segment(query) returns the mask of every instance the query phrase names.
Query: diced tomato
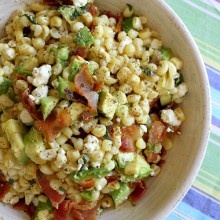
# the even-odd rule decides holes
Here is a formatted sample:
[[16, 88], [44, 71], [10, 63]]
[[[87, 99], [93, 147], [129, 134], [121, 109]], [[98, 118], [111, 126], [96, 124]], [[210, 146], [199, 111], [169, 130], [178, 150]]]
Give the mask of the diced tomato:
[[10, 189], [10, 185], [7, 181], [3, 173], [0, 172], [0, 201], [1, 201]]
[[102, 82], [97, 82], [99, 83], [95, 83], [93, 89], [93, 91], [97, 91], [97, 92], [102, 90], [104, 86], [104, 83]]
[[94, 117], [93, 116], [90, 111], [86, 111], [84, 112], [83, 112], [80, 114], [79, 119], [83, 121], [88, 122], [92, 120], [93, 120]]
[[86, 98], [88, 102], [88, 106], [91, 110], [91, 111], [95, 113], [97, 112], [97, 108], [98, 98], [99, 97], [97, 92], [93, 91], [93, 89], [95, 82], [93, 78], [89, 72], [88, 67], [86, 64], [83, 64], [80, 70], [76, 75], [74, 79], [75, 87], [75, 92], [82, 96]]
[[74, 54], [75, 56], [79, 56], [83, 58], [86, 58], [87, 53], [86, 52], [86, 48], [84, 47], [76, 47], [76, 49], [74, 49]]
[[37, 121], [35, 123], [35, 128], [44, 135], [46, 141], [49, 142], [53, 141], [58, 134], [59, 134], [62, 129], [66, 127], [71, 125], [72, 121], [71, 116], [68, 110], [66, 109], [62, 109], [64, 110], [56, 111], [52, 111], [52, 112], [44, 122], [43, 120]]
[[136, 186], [136, 187], [133, 192], [129, 195], [129, 199], [133, 205], [136, 205], [138, 202], [143, 196], [147, 190], [147, 188], [144, 182], [142, 181], [141, 180], [141, 185], [139, 182]]
[[134, 152], [136, 147], [135, 148], [135, 144], [136, 140], [140, 137], [140, 134], [139, 129], [137, 125], [133, 124], [133, 125], [121, 128], [122, 134], [122, 139], [121, 137], [122, 144], [120, 148], [120, 151], [125, 152]]
[[21, 99], [21, 101], [23, 105], [34, 119], [37, 120], [41, 120], [43, 119], [42, 112], [37, 110], [34, 101], [29, 98], [29, 94], [28, 90], [24, 90], [26, 91], [23, 91]]
[[97, 7], [93, 4], [90, 4], [88, 10], [88, 11], [93, 17], [98, 16], [99, 12]]
[[50, 181], [57, 177], [54, 175], [46, 175], [42, 173], [42, 172], [38, 170], [37, 172], [37, 176], [38, 182], [40, 185], [42, 189], [42, 190], [45, 194], [50, 200], [52, 204], [53, 207], [58, 208], [60, 203], [62, 203], [65, 198], [66, 193], [64, 192], [62, 195], [60, 194], [50, 186]]
[[164, 140], [164, 139], [166, 136], [166, 131], [167, 127], [160, 121], [155, 121], [152, 125], [152, 126], [149, 132], [149, 137], [148, 142], [153, 145], [159, 143]]
[[29, 215], [32, 220], [35, 214], [36, 207], [31, 203], [30, 205], [26, 205], [24, 200], [19, 200], [19, 202], [13, 205], [13, 209], [14, 208], [18, 210], [21, 210], [25, 212]]
[[79, 183], [79, 189], [82, 190], [87, 190], [93, 188], [95, 185], [95, 180], [93, 179], [92, 179]]

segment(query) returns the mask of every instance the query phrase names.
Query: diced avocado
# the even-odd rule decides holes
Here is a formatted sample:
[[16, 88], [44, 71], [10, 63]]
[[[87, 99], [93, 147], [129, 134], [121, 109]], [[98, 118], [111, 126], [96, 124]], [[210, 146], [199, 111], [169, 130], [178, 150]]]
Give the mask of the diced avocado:
[[28, 76], [32, 76], [32, 72], [34, 68], [38, 66], [38, 59], [34, 57], [33, 57], [26, 59], [26, 60], [19, 64], [16, 68], [16, 72], [20, 74]]
[[43, 141], [43, 138], [40, 132], [38, 131], [33, 127], [31, 129], [24, 137], [25, 152], [29, 157], [31, 160], [37, 164], [45, 164], [45, 160], [41, 159], [40, 156], [40, 152], [44, 151], [46, 148], [46, 147]]
[[87, 9], [88, 5], [86, 5], [82, 7], [67, 6], [63, 5], [65, 6], [60, 6], [58, 9], [58, 10], [67, 22], [72, 23], [70, 22], [76, 19], [76, 18], [80, 16], [87, 11]]
[[84, 112], [89, 111], [89, 108], [83, 104], [81, 103], [75, 102], [73, 103], [72, 103], [68, 109], [71, 115], [71, 118], [73, 123], [79, 119], [80, 114]]
[[87, 170], [81, 170], [75, 173], [71, 174], [71, 178], [74, 182], [79, 183], [86, 180], [97, 177], [98, 178], [102, 178], [106, 176], [112, 172], [108, 170], [103, 168], [91, 168]]
[[176, 87], [185, 81], [184, 80], [182, 73], [181, 75], [180, 73], [180, 76], [173, 81], [175, 81], [175, 85]]
[[121, 181], [123, 182], [127, 182], [139, 180], [145, 178], [150, 175], [150, 174], [153, 170], [151, 169], [149, 164], [147, 162], [143, 156], [139, 155], [137, 155], [135, 160], [136, 161], [134, 162], [138, 164], [140, 168], [139, 167], [139, 172], [138, 174], [134, 176], [135, 175], [129, 175], [121, 174]]
[[13, 150], [15, 156], [21, 163], [26, 164], [29, 160], [29, 159], [25, 153], [25, 148], [23, 139], [23, 135], [25, 135], [27, 131], [25, 126], [19, 121], [14, 119], [9, 119], [9, 120], [3, 123], [2, 124], [2, 128], [3, 130], [6, 134], [6, 136], [11, 145], [11, 149]]
[[173, 54], [171, 49], [169, 48], [164, 48], [160, 49], [160, 51], [162, 60], [170, 60], [172, 58]]
[[130, 187], [128, 183], [125, 183], [121, 182], [120, 184], [120, 188], [117, 190], [115, 190], [110, 193], [112, 197], [116, 207], [117, 207], [126, 200], [127, 200], [128, 196], [132, 193], [133, 189]]
[[91, 191], [84, 191], [80, 193], [81, 196], [88, 201], [90, 201], [90, 202], [94, 200], [93, 196]]
[[108, 92], [104, 90], [100, 93], [99, 99], [98, 106], [99, 111], [104, 114], [107, 118], [111, 119], [113, 118], [118, 105], [118, 103], [117, 99]]
[[70, 65], [70, 73], [68, 79], [69, 81], [73, 81], [75, 76], [79, 71], [81, 67], [82, 63], [81, 62], [73, 61]]
[[64, 67], [66, 66], [66, 61], [68, 60], [69, 56], [69, 48], [66, 46], [59, 46], [56, 54], [56, 62], [61, 64], [63, 68]]
[[76, 33], [75, 37], [75, 41], [78, 46], [87, 47], [88, 47], [94, 43], [94, 38], [91, 33], [89, 29], [88, 30], [88, 26], [87, 28], [86, 26], [82, 28]]
[[65, 90], [69, 87], [69, 86], [68, 82], [61, 77], [59, 75], [58, 80], [58, 84], [59, 82], [58, 87], [59, 97], [61, 98], [65, 98], [66, 94]]
[[0, 95], [7, 93], [11, 85], [11, 81], [4, 77], [3, 76], [3, 81], [0, 85]]
[[127, 32], [132, 29], [133, 29], [133, 20], [134, 16], [133, 16], [126, 18], [122, 23], [122, 30], [126, 32]]
[[50, 213], [53, 209], [53, 207], [49, 199], [45, 202], [39, 202], [35, 211], [35, 215], [34, 220], [40, 220], [39, 215], [38, 217], [38, 213], [42, 210], [48, 210]]
[[169, 104], [172, 100], [171, 94], [163, 94], [165, 95], [161, 95], [160, 98], [160, 102], [161, 106], [164, 106]]
[[116, 156], [116, 160], [118, 164], [119, 169], [120, 168], [124, 168], [127, 163], [129, 162], [133, 162], [135, 159], [135, 153], [131, 152], [127, 152], [123, 153], [124, 152], [119, 152]]
[[41, 107], [43, 115], [43, 119], [45, 120], [54, 108], [58, 102], [59, 100], [58, 98], [51, 96], [46, 96], [48, 97], [43, 97], [41, 100]]

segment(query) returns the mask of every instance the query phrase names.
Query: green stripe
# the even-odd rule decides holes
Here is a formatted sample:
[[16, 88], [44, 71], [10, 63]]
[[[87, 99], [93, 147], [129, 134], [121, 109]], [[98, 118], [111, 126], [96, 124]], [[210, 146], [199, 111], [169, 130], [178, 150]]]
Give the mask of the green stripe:
[[[180, 1], [167, 0], [166, 1], [174, 10], [180, 17], [188, 28], [194, 37], [196, 37], [206, 42], [216, 48], [220, 49], [219, 38], [220, 40], [220, 21], [214, 18], [209, 15], [205, 14], [205, 12], [200, 11], [196, 9], [184, 2], [179, 0]], [[192, 0], [193, 3], [197, 0]], [[207, 54], [207, 56], [209, 56], [210, 57], [211, 56]], [[207, 30], [212, 30], [210, 31]]]
[[[216, 144], [209, 142], [205, 157], [202, 164], [201, 168], [205, 170], [211, 174], [217, 177], [218, 178], [220, 178], [220, 173], [219, 164], [220, 153], [220, 149]], [[219, 181], [215, 180], [220, 183], [220, 179], [219, 180]]]
[[220, 136], [217, 135], [211, 132], [210, 134], [210, 138], [218, 142], [219, 142], [220, 145]]

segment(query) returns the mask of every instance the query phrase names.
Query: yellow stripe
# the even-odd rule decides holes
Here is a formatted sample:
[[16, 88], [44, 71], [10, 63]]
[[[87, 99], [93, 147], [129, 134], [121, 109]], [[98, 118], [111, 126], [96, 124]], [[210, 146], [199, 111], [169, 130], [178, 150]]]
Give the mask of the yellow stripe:
[[215, 61], [214, 61], [203, 54], [202, 55], [203, 59], [205, 63], [207, 63], [212, 66], [216, 68], [216, 69], [220, 69], [220, 63], [219, 63]]
[[212, 188], [209, 187], [202, 183], [197, 180], [195, 180], [193, 185], [200, 189], [202, 191], [203, 191], [212, 196], [215, 198], [220, 199], [220, 192], [217, 191]]
[[203, 41], [200, 39], [196, 37], [193, 37], [195, 40], [196, 41], [206, 46], [207, 47], [208, 47], [213, 50], [217, 52], [220, 52], [220, 49], [217, 48], [211, 45], [204, 41]]
[[215, 187], [220, 189], [220, 185], [214, 182], [209, 179], [205, 178], [207, 177], [201, 176], [199, 173], [198, 176], [196, 176], [204, 180], [209, 183]]
[[216, 52], [210, 52], [212, 51], [205, 49], [207, 48], [202, 47], [199, 45], [198, 45], [200, 50], [201, 50], [207, 53], [208, 54], [209, 54], [220, 61], [220, 56], [218, 56]]
[[220, 178], [216, 176], [215, 176], [204, 169], [202, 168], [201, 167], [199, 172], [203, 172], [205, 175], [209, 176], [214, 179], [218, 181], [219, 181], [219, 186], [220, 184]]

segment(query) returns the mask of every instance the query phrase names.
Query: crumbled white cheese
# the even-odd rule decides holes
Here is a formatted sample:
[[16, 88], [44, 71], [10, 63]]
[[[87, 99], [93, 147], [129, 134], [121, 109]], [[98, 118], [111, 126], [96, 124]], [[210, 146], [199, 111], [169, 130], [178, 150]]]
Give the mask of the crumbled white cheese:
[[32, 84], [36, 87], [38, 87], [42, 85], [46, 85], [47, 84], [50, 77], [52, 73], [51, 74], [52, 67], [51, 69], [51, 65], [45, 64], [47, 65], [42, 65], [42, 66], [38, 68], [34, 68], [32, 73], [33, 77], [30, 77], [30, 76], [27, 78], [30, 83]]
[[162, 120], [172, 126], [178, 126], [176, 127], [180, 126], [181, 122], [176, 115], [173, 110], [169, 109], [164, 109], [163, 111], [162, 109], [161, 118]]
[[21, 122], [26, 125], [29, 126], [34, 124], [34, 120], [26, 108], [23, 108], [23, 109], [20, 114], [19, 117]]
[[132, 44], [132, 40], [127, 36], [126, 36], [123, 41], [120, 42], [118, 49], [119, 53], [122, 54], [124, 49], [126, 45]]
[[88, 151], [86, 152], [91, 153], [95, 150], [100, 149], [99, 142], [98, 138], [92, 135], [88, 135], [85, 139], [84, 141], [84, 145], [85, 151]]
[[73, 0], [73, 5], [76, 7], [82, 7], [86, 5], [88, 3], [93, 1], [89, 0]]
[[[48, 93], [48, 86], [40, 86], [33, 90], [32, 95], [34, 97], [34, 101], [36, 104], [40, 104], [40, 100], [44, 97], [46, 97]], [[29, 97], [31, 98], [30, 95]]]
[[177, 93], [173, 95], [173, 99], [175, 99], [182, 98], [184, 95], [185, 97], [185, 95], [188, 91], [188, 89], [186, 83], [181, 83], [181, 84], [177, 86]]

